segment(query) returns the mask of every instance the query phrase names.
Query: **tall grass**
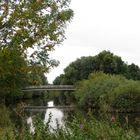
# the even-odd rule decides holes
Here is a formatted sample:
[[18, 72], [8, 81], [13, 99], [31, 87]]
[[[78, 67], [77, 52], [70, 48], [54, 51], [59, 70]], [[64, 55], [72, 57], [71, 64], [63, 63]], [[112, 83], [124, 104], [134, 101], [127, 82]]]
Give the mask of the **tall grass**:
[[14, 130], [16, 129], [11, 130], [4, 136], [2, 140], [137, 140], [137, 138], [133, 131], [131, 130], [121, 128], [119, 124], [117, 123], [110, 123], [107, 121], [99, 121], [94, 118], [90, 116], [91, 117], [83, 118], [75, 118], [70, 121], [65, 122], [65, 127], [59, 127], [59, 123], [58, 126], [52, 133], [49, 128], [49, 122], [45, 125], [44, 126], [44, 122], [38, 119], [34, 121], [35, 131], [34, 133], [30, 133], [29, 128], [27, 127], [23, 127], [20, 131]]

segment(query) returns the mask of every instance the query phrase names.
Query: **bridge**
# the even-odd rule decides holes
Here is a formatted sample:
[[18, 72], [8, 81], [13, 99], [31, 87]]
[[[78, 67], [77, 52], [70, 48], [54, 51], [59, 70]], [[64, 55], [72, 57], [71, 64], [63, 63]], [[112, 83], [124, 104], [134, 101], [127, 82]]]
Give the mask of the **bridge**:
[[66, 91], [74, 91], [75, 89], [76, 88], [72, 85], [42, 85], [40, 86], [29, 86], [22, 89], [23, 92], [34, 91], [57, 91], [55, 90], [59, 91], [63, 91], [61, 90]]

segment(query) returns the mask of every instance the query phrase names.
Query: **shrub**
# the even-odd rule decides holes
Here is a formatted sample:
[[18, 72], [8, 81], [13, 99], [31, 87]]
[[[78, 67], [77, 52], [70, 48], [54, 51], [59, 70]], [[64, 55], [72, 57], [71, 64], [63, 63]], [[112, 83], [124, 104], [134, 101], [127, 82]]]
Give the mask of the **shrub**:
[[138, 81], [128, 80], [122, 76], [117, 75], [113, 75], [105, 74], [102, 72], [98, 72], [90, 75], [88, 80], [84, 80], [80, 82], [77, 84], [77, 88], [75, 92], [75, 95], [77, 99], [79, 105], [84, 108], [97, 108], [101, 110], [102, 111], [108, 111], [114, 109], [120, 109], [120, 110], [124, 109], [131, 110], [131, 109], [136, 110], [140, 108], [140, 90], [139, 83]]
[[123, 85], [121, 85], [115, 89], [114, 94], [116, 96], [112, 102], [112, 107], [118, 109], [123, 110], [134, 111], [138, 111], [140, 108], [140, 91], [139, 82], [133, 81], [129, 80], [131, 81], [127, 81], [126, 83], [123, 83]]

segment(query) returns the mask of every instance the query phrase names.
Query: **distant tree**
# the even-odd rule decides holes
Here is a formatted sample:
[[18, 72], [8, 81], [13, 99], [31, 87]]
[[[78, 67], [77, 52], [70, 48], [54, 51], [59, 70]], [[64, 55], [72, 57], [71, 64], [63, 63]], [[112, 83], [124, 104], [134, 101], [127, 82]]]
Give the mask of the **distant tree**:
[[65, 34], [64, 28], [65, 30], [66, 25], [71, 19], [73, 15], [73, 11], [69, 7], [69, 0], [63, 0], [55, 1], [57, 0], [52, 1], [42, 0], [1, 0], [0, 3], [0, 96], [2, 95], [11, 94], [11, 93], [15, 94], [18, 89], [27, 84], [31, 74], [41, 74], [47, 72], [51, 68], [49, 67], [57, 66], [57, 62], [49, 58], [49, 52], [53, 50], [55, 45], [61, 44], [61, 42], [65, 39], [64, 32]]
[[55, 85], [57, 80], [57, 84], [73, 84], [83, 79], [87, 79], [90, 73], [98, 71], [103, 71], [104, 73], [117, 74], [127, 75], [128, 73], [128, 68], [126, 64], [122, 61], [121, 57], [115, 55], [109, 51], [102, 51], [102, 52], [95, 56], [82, 57], [73, 62], [68, 66], [64, 69], [64, 73], [65, 74], [61, 75], [54, 80], [54, 83]]
[[140, 80], [140, 68], [136, 65], [132, 63], [131, 65], [128, 65], [128, 78], [135, 80]]
[[102, 71], [105, 73], [116, 74], [123, 74], [127, 72], [127, 67], [124, 61], [122, 61], [121, 57], [115, 55], [109, 51], [103, 51], [100, 53], [96, 56], [95, 55], [96, 59], [96, 62], [97, 70]]
[[58, 85], [63, 84], [64, 75], [62, 73], [59, 77], [58, 75], [53, 82], [54, 85]]

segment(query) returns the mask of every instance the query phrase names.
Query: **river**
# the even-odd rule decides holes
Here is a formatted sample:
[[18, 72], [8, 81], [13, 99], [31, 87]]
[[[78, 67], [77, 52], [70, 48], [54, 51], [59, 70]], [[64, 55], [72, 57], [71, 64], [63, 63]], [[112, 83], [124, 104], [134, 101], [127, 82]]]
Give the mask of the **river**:
[[[64, 109], [60, 108], [62, 109], [58, 109], [56, 105], [56, 108], [54, 108], [55, 106], [54, 107], [54, 103], [53, 101], [49, 101], [47, 104], [48, 108], [44, 110], [44, 108], [43, 107], [42, 112], [43, 110], [45, 111], [44, 118], [43, 123], [44, 121], [44, 124], [48, 123], [49, 120], [49, 125], [50, 131], [54, 131], [52, 130], [57, 129], [58, 124], [57, 126], [58, 123], [59, 125], [59, 127], [64, 127], [62, 128], [66, 127], [64, 125], [64, 116], [65, 118], [64, 113]], [[30, 132], [34, 132], [35, 128], [33, 125], [33, 121], [32, 116], [29, 116], [27, 119], [27, 124], [28, 124], [30, 128]], [[27, 110], [30, 111], [34, 111], [38, 112], [36, 111], [40, 112], [40, 109], [35, 109], [35, 108], [31, 110]]]
[[[34, 132], [35, 131], [35, 127], [33, 124], [34, 117], [38, 115], [36, 114], [41, 114], [40, 116], [43, 121], [44, 125], [45, 124], [49, 121], [49, 128], [53, 133], [53, 130], [57, 128], [58, 124], [57, 126], [58, 123], [60, 128], [61, 127], [65, 128], [65, 120], [69, 119], [70, 118], [69, 115], [74, 114], [78, 112], [82, 112], [82, 115], [85, 115], [86, 113], [76, 108], [76, 110], [73, 106], [73, 108], [66, 108], [66, 106], [65, 105], [63, 109], [63, 106], [56, 106], [54, 105], [54, 101], [49, 101], [46, 103], [45, 101], [45, 103], [38, 99], [34, 100], [31, 100], [29, 104], [32, 105], [33, 108], [28, 108], [30, 109], [26, 110], [26, 121], [28, 125], [30, 128], [30, 132]], [[133, 128], [136, 132], [136, 133], [140, 134], [140, 114], [138, 113], [124, 113], [118, 114], [117, 112], [116, 116], [115, 116], [122, 126], [124, 125], [128, 125], [128, 127]], [[94, 117], [98, 119], [102, 119], [103, 118], [99, 116], [103, 116], [99, 113], [95, 112], [94, 115]], [[106, 116], [111, 119], [112, 118], [110, 118], [111, 114], [106, 114]]]

